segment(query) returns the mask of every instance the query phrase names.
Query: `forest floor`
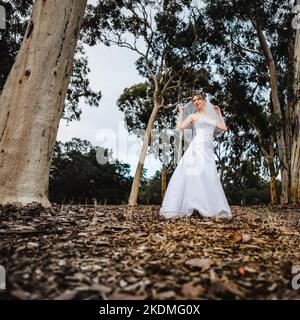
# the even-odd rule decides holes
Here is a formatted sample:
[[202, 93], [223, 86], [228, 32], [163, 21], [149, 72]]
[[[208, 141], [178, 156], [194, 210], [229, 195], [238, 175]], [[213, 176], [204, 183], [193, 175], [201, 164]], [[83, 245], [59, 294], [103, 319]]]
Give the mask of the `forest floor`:
[[212, 220], [196, 216], [189, 218], [166, 220], [158, 215], [159, 206], [102, 206], [94, 207], [70, 205], [56, 206], [44, 209], [36, 205], [31, 205], [23, 207], [0, 206], [0, 264], [6, 268], [7, 278], [7, 290], [1, 293], [1, 298], [8, 299], [300, 299], [300, 290], [292, 289], [292, 278], [297, 275], [292, 273], [293, 266], [300, 265], [300, 210], [291, 208], [251, 207], [232, 207], [234, 217], [229, 220]]

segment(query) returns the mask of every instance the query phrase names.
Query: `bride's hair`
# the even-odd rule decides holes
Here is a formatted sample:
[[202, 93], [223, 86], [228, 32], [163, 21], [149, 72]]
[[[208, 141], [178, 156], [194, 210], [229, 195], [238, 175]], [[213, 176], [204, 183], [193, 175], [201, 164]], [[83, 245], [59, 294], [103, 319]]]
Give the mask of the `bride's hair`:
[[205, 94], [199, 91], [194, 91], [192, 95], [192, 97], [195, 97], [196, 96], [203, 100], [206, 100], [206, 98]]

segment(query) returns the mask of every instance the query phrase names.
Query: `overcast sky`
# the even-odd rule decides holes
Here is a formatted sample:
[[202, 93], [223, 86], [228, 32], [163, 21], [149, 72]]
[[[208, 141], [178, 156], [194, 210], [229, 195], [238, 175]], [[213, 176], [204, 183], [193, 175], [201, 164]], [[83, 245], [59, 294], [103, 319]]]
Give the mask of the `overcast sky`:
[[[138, 159], [141, 143], [135, 136], [129, 135], [125, 126], [123, 113], [119, 111], [116, 105], [116, 101], [124, 89], [137, 83], [145, 80], [138, 75], [134, 64], [138, 56], [133, 52], [125, 48], [121, 48], [114, 46], [109, 48], [101, 44], [94, 47], [86, 47], [91, 71], [89, 75], [91, 86], [94, 90], [101, 90], [103, 96], [100, 103], [100, 107], [94, 108], [81, 104], [83, 111], [80, 121], [74, 121], [68, 124], [63, 120], [61, 121], [58, 133], [58, 140], [65, 142], [75, 137], [90, 141], [93, 145], [107, 147], [113, 149], [113, 157], [131, 165], [131, 174], [134, 174]], [[147, 170], [147, 176], [152, 176], [156, 170], [160, 170], [160, 162], [152, 156], [148, 156], [144, 166]]]

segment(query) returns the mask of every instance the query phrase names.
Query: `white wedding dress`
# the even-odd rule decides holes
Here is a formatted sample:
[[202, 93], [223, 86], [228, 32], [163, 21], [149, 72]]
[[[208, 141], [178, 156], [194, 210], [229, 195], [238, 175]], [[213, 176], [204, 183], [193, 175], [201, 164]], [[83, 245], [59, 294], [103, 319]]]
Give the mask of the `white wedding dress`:
[[206, 116], [200, 115], [195, 122], [194, 126], [195, 134], [190, 144], [178, 164], [170, 180], [159, 212], [167, 218], [190, 216], [195, 209], [204, 217], [220, 216], [221, 217], [231, 217], [232, 215], [218, 175], [215, 160], [213, 139], [216, 121], [208, 118]]

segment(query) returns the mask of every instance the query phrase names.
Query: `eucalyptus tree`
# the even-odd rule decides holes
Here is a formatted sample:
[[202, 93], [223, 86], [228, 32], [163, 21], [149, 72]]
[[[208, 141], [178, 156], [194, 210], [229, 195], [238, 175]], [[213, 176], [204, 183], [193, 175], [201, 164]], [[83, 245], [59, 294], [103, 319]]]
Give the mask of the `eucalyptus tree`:
[[291, 24], [291, 10], [294, 2], [286, 0], [280, 2], [272, 0], [263, 1], [259, 0], [252, 1], [238, 0], [218, 0], [212, 2], [206, 0], [205, 13], [207, 20], [207, 28], [212, 31], [210, 42], [220, 49], [214, 60], [218, 63], [217, 69], [224, 89], [227, 88], [228, 101], [232, 107], [231, 112], [245, 118], [254, 130], [258, 136], [262, 153], [268, 162], [271, 179], [271, 190], [275, 190], [275, 185], [277, 173], [277, 164], [279, 164], [282, 187], [281, 202], [287, 204], [290, 200], [290, 154], [291, 146], [290, 121], [291, 117], [290, 90], [291, 82], [289, 78], [291, 61], [291, 45], [294, 41], [294, 34]]
[[292, 137], [291, 156], [291, 197], [293, 203], [300, 203], [300, 18], [300, 0], [297, 0], [298, 7], [294, 7], [297, 15], [294, 19], [293, 25], [297, 30], [296, 39], [294, 49], [294, 68], [293, 91], [293, 97], [294, 99], [291, 105], [291, 133]]
[[[176, 144], [179, 145], [179, 135], [174, 131], [177, 108], [175, 108], [177, 100], [173, 104], [168, 103], [168, 104], [161, 107], [154, 122], [149, 143], [150, 147], [148, 150], [155, 158], [160, 160], [162, 164], [161, 177], [161, 199], [163, 198], [167, 185], [167, 172], [173, 168], [175, 164], [176, 154]], [[153, 107], [153, 89], [148, 81], [143, 83], [139, 83], [123, 90], [123, 92], [117, 101], [117, 105], [120, 111], [124, 113], [124, 119], [128, 132], [134, 134], [138, 137], [141, 138], [145, 129], [146, 129]], [[172, 98], [170, 93], [166, 98], [169, 102], [177, 99], [177, 94], [173, 94]]]
[[78, 0], [52, 1], [36, 0], [33, 5], [32, 12], [21, 47], [6, 81], [0, 99], [0, 203], [11, 203], [15, 202], [24, 203], [37, 202], [49, 207], [48, 192], [49, 173], [52, 155], [56, 139], [59, 122], [62, 114], [72, 69], [74, 56], [86, 6], [86, 0]]

